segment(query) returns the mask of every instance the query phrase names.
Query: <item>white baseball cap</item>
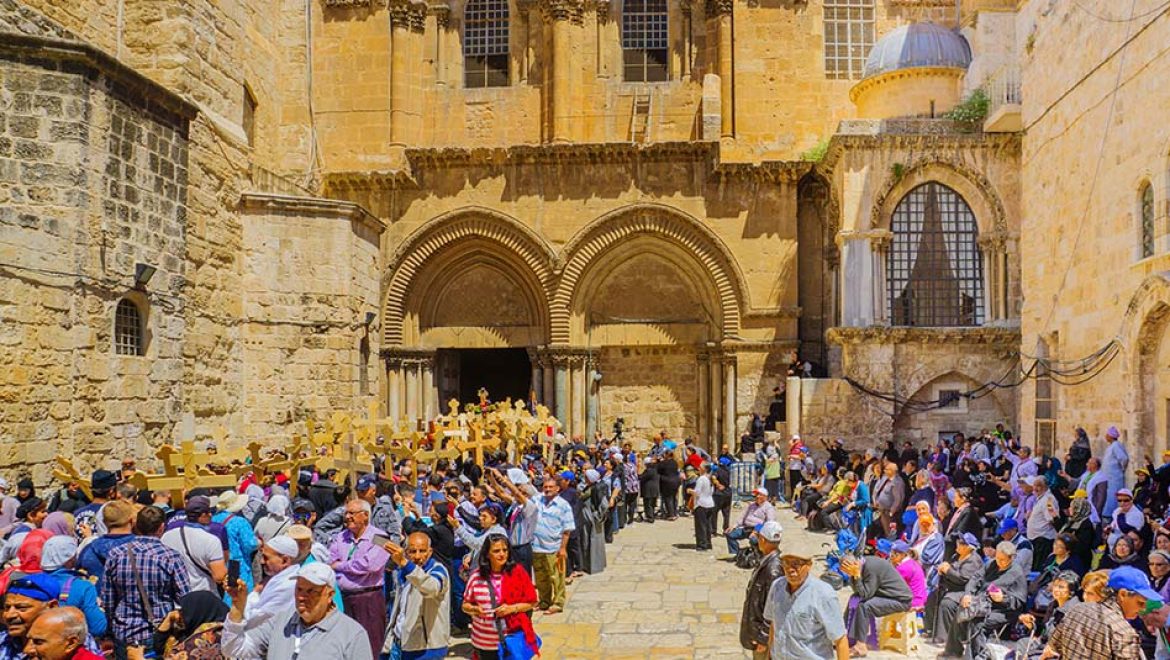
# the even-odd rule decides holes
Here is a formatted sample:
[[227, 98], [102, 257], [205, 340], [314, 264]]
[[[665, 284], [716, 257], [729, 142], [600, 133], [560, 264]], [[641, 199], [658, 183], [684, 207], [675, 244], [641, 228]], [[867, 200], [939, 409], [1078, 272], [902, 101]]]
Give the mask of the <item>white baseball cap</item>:
[[780, 543], [782, 535], [782, 527], [780, 523], [775, 521], [769, 521], [762, 524], [758, 531], [759, 536], [765, 539], [772, 543]]
[[335, 571], [328, 565], [320, 562], [316, 562], [301, 567], [294, 579], [304, 579], [313, 584], [320, 586], [327, 586], [335, 588], [337, 583]]
[[299, 553], [299, 548], [296, 540], [286, 535], [271, 538], [266, 544], [271, 549], [281, 555], [295, 559]]

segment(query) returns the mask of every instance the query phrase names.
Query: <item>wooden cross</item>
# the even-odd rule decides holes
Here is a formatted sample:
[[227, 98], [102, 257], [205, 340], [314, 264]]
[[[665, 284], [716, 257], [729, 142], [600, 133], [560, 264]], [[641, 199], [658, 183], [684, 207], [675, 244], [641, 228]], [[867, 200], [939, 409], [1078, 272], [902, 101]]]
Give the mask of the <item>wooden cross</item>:
[[469, 433], [470, 437], [467, 441], [461, 442], [457, 448], [460, 453], [467, 451], [474, 451], [476, 464], [484, 466], [484, 449], [495, 449], [499, 447], [500, 441], [499, 437], [485, 437], [484, 431], [480, 422], [477, 421], [470, 424]]
[[234, 488], [239, 480], [234, 473], [222, 475], [201, 473], [198, 462], [200, 457], [206, 457], [207, 453], [196, 453], [193, 440], [184, 440], [177, 451], [172, 445], [163, 445], [155, 455], [164, 463], [164, 473], [159, 475], [145, 475], [146, 487], [150, 490], [170, 490], [172, 494], [172, 506], [178, 508], [183, 506], [183, 492], [198, 488]]
[[70, 459], [58, 455], [56, 458], [57, 467], [53, 468], [52, 476], [65, 484], [76, 483], [85, 495], [92, 501], [92, 492], [90, 480], [84, 478], [78, 471]]

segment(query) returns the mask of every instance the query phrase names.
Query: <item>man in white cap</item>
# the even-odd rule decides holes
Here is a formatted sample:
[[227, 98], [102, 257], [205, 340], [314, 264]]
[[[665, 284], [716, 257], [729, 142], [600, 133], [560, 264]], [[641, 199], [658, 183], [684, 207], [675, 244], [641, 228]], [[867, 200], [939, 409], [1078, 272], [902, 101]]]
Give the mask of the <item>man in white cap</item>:
[[244, 658], [264, 658], [268, 660], [322, 660], [328, 658], [344, 658], [348, 660], [373, 660], [368, 636], [364, 628], [351, 618], [337, 610], [333, 602], [333, 594], [337, 587], [336, 573], [327, 564], [316, 563], [301, 567], [296, 577], [294, 597], [295, 613], [272, 616], [266, 621], [247, 621], [245, 615], [246, 586], [241, 579], [227, 589], [233, 604], [223, 628], [220, 651], [227, 657]]
[[789, 551], [779, 557], [784, 579], [777, 579], [770, 589], [764, 611], [764, 617], [770, 624], [768, 646], [771, 660], [845, 660], [850, 657], [844, 620], [835, 590], [822, 580], [810, 576], [813, 562], [811, 556], [805, 552]]
[[249, 592], [245, 609], [245, 618], [252, 619], [262, 613], [277, 615], [290, 609], [294, 603], [295, 577], [300, 567], [296, 560], [299, 555], [299, 547], [296, 540], [285, 534], [271, 539], [261, 547], [261, 568], [267, 579], [259, 591]]
[[749, 581], [741, 618], [740, 637], [741, 647], [753, 652], [753, 660], [765, 660], [768, 656], [768, 647], [770, 622], [763, 616], [772, 584], [783, 575], [778, 550], [782, 534], [781, 524], [773, 520], [762, 524], [756, 534], [757, 541], [762, 557], [759, 564], [754, 570]]
[[753, 491], [754, 501], [747, 506], [736, 527], [723, 530], [730, 558], [736, 557], [740, 551], [739, 542], [744, 539], [749, 538], [754, 530], [760, 525], [769, 522], [776, 521], [777, 517], [774, 507], [768, 500], [768, 491], [761, 487]]

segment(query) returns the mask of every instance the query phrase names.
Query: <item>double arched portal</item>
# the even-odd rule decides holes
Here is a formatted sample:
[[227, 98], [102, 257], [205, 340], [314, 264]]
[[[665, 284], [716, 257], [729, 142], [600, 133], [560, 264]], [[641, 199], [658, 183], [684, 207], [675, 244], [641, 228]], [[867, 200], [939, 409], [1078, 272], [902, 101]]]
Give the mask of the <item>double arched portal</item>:
[[465, 208], [430, 221], [405, 240], [391, 260], [386, 280], [383, 320], [388, 411], [392, 417], [431, 417], [445, 409], [449, 398], [471, 401], [482, 386], [493, 400], [534, 397], [554, 410], [568, 434], [589, 437], [596, 431], [606, 432], [619, 416], [642, 437], [658, 430], [701, 437], [735, 436], [735, 354], [732, 346], [740, 331], [741, 309], [748, 309], [743, 276], [727, 246], [696, 218], [666, 206], [647, 204], [625, 208], [590, 222], [558, 250], [516, 219], [485, 208]]

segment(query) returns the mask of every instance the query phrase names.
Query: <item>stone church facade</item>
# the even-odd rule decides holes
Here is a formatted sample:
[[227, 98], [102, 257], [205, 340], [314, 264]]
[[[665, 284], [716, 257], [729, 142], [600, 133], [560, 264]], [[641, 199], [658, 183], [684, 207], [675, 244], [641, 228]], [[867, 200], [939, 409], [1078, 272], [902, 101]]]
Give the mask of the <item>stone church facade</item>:
[[[43, 481], [54, 454], [78, 455], [91, 464], [175, 439], [188, 413], [201, 436], [223, 427], [233, 439], [281, 442], [311, 418], [337, 410], [364, 411], [371, 401], [395, 419], [433, 417], [453, 398], [534, 398], [553, 408], [569, 435], [607, 434], [618, 417], [636, 439], [663, 430], [713, 447], [742, 433], [752, 412], [766, 413], [775, 388], [788, 388], [790, 427], [812, 437], [843, 436], [860, 443], [897, 436], [921, 442], [1006, 422], [1033, 434], [1035, 397], [1021, 388], [979, 388], [1009, 375], [1020, 351], [1037, 350], [1030, 276], [1046, 282], [1056, 266], [1044, 225], [1068, 221], [1043, 203], [1075, 204], [1062, 190], [1081, 167], [1065, 135], [1030, 108], [1030, 78], [1052, 100], [1061, 84], [1036, 72], [1064, 59], [1075, 38], [1043, 2], [902, 0], [622, 0], [459, 0], [430, 4], [405, 0], [122, 0], [0, 0], [0, 467], [25, 464]], [[1032, 116], [1063, 157], [1033, 164], [1022, 126]], [[978, 88], [992, 96], [988, 117], [944, 119]], [[1152, 319], [1142, 336], [1161, 337], [1157, 280], [1142, 283]], [[819, 377], [789, 384], [785, 372], [796, 354], [815, 362]], [[1061, 388], [1060, 420], [1095, 409]], [[1164, 169], [1150, 176], [1165, 220]], [[1107, 314], [1097, 298], [1083, 297], [1066, 304]], [[1158, 425], [1156, 411], [1136, 413], [1133, 424]], [[1048, 355], [1078, 355], [1077, 346], [1048, 346]], [[1156, 60], [1150, 49], [1126, 63]]]

